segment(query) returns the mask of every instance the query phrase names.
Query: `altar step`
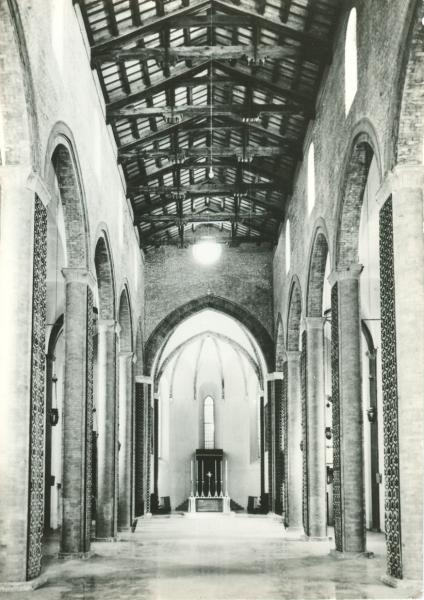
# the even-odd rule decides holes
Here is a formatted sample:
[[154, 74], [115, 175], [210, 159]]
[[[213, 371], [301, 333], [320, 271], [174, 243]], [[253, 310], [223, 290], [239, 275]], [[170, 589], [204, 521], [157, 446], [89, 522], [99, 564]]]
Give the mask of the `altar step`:
[[232, 499], [230, 501], [230, 510], [234, 512], [245, 512], [245, 508]]

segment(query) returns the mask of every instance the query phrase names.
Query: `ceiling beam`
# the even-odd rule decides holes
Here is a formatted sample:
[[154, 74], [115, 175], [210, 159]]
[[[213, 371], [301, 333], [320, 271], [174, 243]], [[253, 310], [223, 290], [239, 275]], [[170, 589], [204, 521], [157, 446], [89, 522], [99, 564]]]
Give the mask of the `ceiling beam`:
[[[164, 209], [166, 210], [172, 206], [172, 210], [174, 210], [175, 199], [166, 198], [153, 203], [139, 203], [141, 202], [134, 203], [134, 210], [135, 220], [145, 215], [150, 214], [152, 210]], [[265, 209], [279, 222], [283, 219], [284, 213], [284, 209], [281, 203], [278, 205], [265, 200], [262, 200], [254, 196], [248, 194], [244, 201]], [[225, 194], [214, 193], [210, 198], [211, 205], [216, 200], [229, 197]]]
[[174, 63], [178, 60], [207, 59], [212, 60], [238, 60], [244, 58], [248, 61], [273, 59], [272, 60], [294, 59], [298, 54], [300, 50], [292, 46], [281, 46], [261, 45], [256, 47], [244, 45], [221, 45], [211, 46], [204, 45], [200, 46], [171, 46], [167, 48], [160, 47], [130, 48], [118, 48], [101, 53], [99, 52], [93, 53], [92, 64], [99, 65], [104, 63], [121, 61], [146, 60], [152, 59], [162, 62], [166, 60]]
[[[210, 126], [207, 121], [203, 122], [202, 126], [196, 126], [196, 116], [181, 122], [160, 128], [156, 131], [150, 132], [141, 138], [122, 146], [118, 150], [118, 158], [130, 158], [132, 154], [137, 154], [139, 148], [171, 134], [176, 130], [189, 133], [205, 133], [210, 131]], [[264, 128], [260, 123], [243, 123], [241, 119], [231, 115], [231, 121], [225, 118], [226, 124], [217, 123], [213, 120], [213, 130], [226, 130], [241, 131], [248, 128], [251, 134], [262, 136], [264, 140], [269, 139], [275, 140], [275, 142], [287, 148], [296, 158], [300, 158], [302, 153], [302, 149], [298, 142], [292, 138], [286, 138], [273, 130]]]
[[[186, 116], [207, 116], [211, 114], [211, 106], [207, 105], [187, 105], [179, 107], [169, 107], [165, 106], [147, 107], [127, 107], [123, 109], [107, 110], [107, 119], [110, 123], [111, 120], [130, 118], [147, 118], [153, 116], [165, 116], [171, 119]], [[288, 104], [277, 103], [265, 104], [253, 104], [248, 106], [238, 103], [223, 105], [216, 104], [212, 106], [213, 115], [217, 116], [238, 115], [244, 118], [257, 118], [262, 113], [273, 113], [295, 115], [304, 115], [305, 111], [294, 108]]]
[[210, 0], [193, 0], [189, 6], [175, 10], [171, 13], [148, 19], [140, 26], [136, 27], [129, 27], [127, 31], [112, 39], [101, 42], [93, 46], [92, 52], [101, 52], [107, 49], [136, 41], [138, 41], [146, 35], [155, 31], [162, 31], [164, 27], [171, 26], [172, 19], [184, 17], [197, 12], [210, 6]]
[[205, 195], [224, 194], [229, 195], [240, 194], [258, 191], [270, 191], [281, 192], [278, 186], [272, 183], [254, 183], [250, 184], [244, 183], [239, 186], [234, 184], [222, 183], [201, 183], [184, 186], [163, 186], [133, 185], [129, 184], [127, 188], [127, 193], [132, 195], [148, 193], [153, 194], [176, 194], [178, 193], [188, 195]]
[[[239, 236], [233, 239], [229, 237], [227, 238], [221, 237], [214, 240], [218, 243], [234, 247], [243, 244], [252, 244], [259, 245], [263, 243], [275, 245], [274, 236], [270, 236], [259, 235], [257, 236]], [[174, 246], [181, 247], [180, 244], [179, 239], [175, 238], [164, 238], [164, 234], [162, 232], [162, 238], [160, 232], [157, 236], [161, 239], [155, 240], [150, 238], [145, 241], [141, 235], [141, 247], [169, 246]], [[197, 238], [187, 239], [186, 235], [184, 246], [184, 248], [199, 241]]]
[[161, 215], [145, 215], [141, 216], [137, 219], [136, 224], [161, 222], [173, 224], [178, 226], [193, 222], [197, 223], [218, 222], [227, 221], [232, 222], [236, 220], [242, 223], [252, 220], [265, 220], [270, 218], [266, 213], [244, 213], [214, 212], [197, 213], [193, 212], [191, 213], [183, 213], [181, 217], [175, 214]]
[[281, 145], [257, 146], [252, 145], [245, 148], [237, 147], [214, 146], [213, 148], [204, 146], [200, 147], [184, 148], [180, 147], [176, 149], [169, 147], [154, 151], [150, 150], [140, 150], [126, 154], [120, 153], [120, 159], [127, 158], [133, 159], [138, 158], [146, 159], [161, 158], [183, 162], [185, 159], [193, 157], [205, 157], [213, 155], [215, 157], [254, 157], [258, 156], [267, 157], [281, 156], [287, 150], [287, 146]]
[[[141, 39], [148, 34], [163, 31], [164, 27], [175, 28], [206, 27], [210, 28], [226, 26], [260, 26], [281, 34], [286, 38], [297, 41], [305, 46], [313, 46], [315, 58], [329, 57], [329, 49], [327, 41], [315, 35], [295, 29], [276, 20], [262, 15], [255, 11], [219, 0], [193, 0], [190, 5], [181, 8], [164, 15], [148, 19], [141, 26], [128, 28], [128, 30], [109, 40], [95, 44], [92, 48], [92, 57], [107, 52], [114, 48], [119, 48]], [[200, 11], [208, 8], [212, 5], [216, 9], [225, 13], [229, 13], [229, 17], [217, 14], [212, 20], [209, 15], [195, 15]], [[239, 17], [237, 21], [230, 17]]]

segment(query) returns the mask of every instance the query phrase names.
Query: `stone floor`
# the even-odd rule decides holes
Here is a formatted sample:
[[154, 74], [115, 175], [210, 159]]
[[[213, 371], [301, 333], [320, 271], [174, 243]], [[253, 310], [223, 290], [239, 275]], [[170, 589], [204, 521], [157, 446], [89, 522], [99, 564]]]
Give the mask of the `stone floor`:
[[422, 596], [412, 584], [395, 589], [384, 585], [379, 581], [385, 570], [383, 534], [368, 534], [368, 549], [376, 554], [374, 558], [338, 559], [328, 555], [333, 542], [290, 541], [284, 538], [281, 524], [274, 517], [241, 515], [225, 516], [200, 515], [194, 518], [178, 515], [141, 520], [135, 533], [122, 535], [117, 543], [93, 543], [94, 555], [90, 560], [60, 561], [52, 557], [46, 560], [43, 574], [48, 579], [44, 586], [32, 592], [17, 592], [0, 594], [0, 598], [12, 598], [16, 600], [193, 600], [247, 600], [397, 598], [416, 598]]

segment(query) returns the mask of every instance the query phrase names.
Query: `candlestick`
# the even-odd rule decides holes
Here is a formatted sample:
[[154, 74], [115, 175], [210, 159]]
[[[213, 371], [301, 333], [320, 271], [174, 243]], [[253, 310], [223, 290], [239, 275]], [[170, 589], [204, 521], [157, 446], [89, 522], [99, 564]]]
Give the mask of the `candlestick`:
[[225, 496], [228, 496], [228, 462], [226, 458], [225, 463]]
[[204, 494], [204, 463], [202, 458], [202, 484], [201, 495], [203, 498]]
[[190, 496], [192, 496], [193, 492], [193, 460], [191, 460], [190, 463]]
[[214, 482], [215, 492], [214, 496], [216, 497], [218, 496], [217, 491], [217, 462], [215, 459], [215, 477]]

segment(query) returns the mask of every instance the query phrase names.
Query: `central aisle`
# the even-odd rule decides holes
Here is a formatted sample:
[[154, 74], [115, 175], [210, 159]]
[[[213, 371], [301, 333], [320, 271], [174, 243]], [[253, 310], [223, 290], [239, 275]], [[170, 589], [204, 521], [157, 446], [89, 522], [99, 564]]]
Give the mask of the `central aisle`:
[[175, 515], [168, 517], [163, 516], [140, 520], [136, 532], [123, 534], [117, 543], [93, 543], [94, 556], [87, 561], [75, 560], [63, 562], [53, 559], [44, 571], [47, 581], [45, 586], [31, 593], [13, 595], [14, 600], [128, 600], [270, 600], [331, 598], [394, 598], [411, 597], [405, 592], [384, 586], [379, 580], [384, 572], [384, 534], [369, 534], [369, 549], [377, 553], [374, 559], [339, 560], [329, 556], [331, 542], [288, 541], [283, 535], [283, 527], [277, 518], [241, 514], [229, 516], [205, 514], [193, 517]]

